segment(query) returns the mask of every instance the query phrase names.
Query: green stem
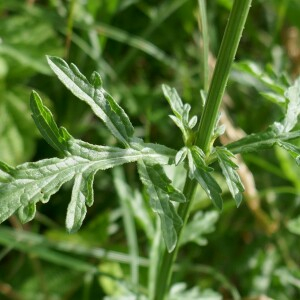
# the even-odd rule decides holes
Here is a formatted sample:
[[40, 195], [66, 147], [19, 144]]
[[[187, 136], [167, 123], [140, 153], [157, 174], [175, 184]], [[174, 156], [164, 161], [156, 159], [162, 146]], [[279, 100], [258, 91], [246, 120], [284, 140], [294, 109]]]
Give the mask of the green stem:
[[209, 90], [207, 99], [197, 133], [196, 144], [203, 149], [205, 153], [209, 152], [211, 138], [217, 121], [219, 110], [228, 80], [231, 67], [234, 60], [247, 17], [251, 4], [252, 0], [235, 0], [233, 5], [225, 31], [219, 52], [215, 69]]
[[209, 54], [209, 42], [208, 27], [206, 9], [206, 1], [204, 0], [198, 0], [199, 11], [200, 21], [199, 19], [202, 35], [202, 46], [203, 52], [202, 50], [203, 60], [203, 88], [205, 92], [207, 92], [209, 87], [209, 66], [208, 62]]
[[[155, 300], [163, 300], [165, 296], [170, 283], [173, 265], [177, 255], [178, 249], [178, 242], [177, 243], [176, 248], [170, 253], [165, 249], [162, 259], [162, 263], [157, 275], [156, 280], [156, 285]], [[191, 181], [187, 175], [183, 193], [188, 201], [185, 203], [181, 203], [178, 208], [178, 213], [181, 217], [183, 221], [183, 225], [182, 226], [177, 233], [178, 235], [178, 240], [179, 241], [183, 228], [184, 228], [188, 218], [191, 205], [192, 201], [191, 201], [196, 185], [195, 181]]]
[[[218, 112], [228, 79], [231, 66], [233, 62], [239, 43], [251, 4], [252, 0], [235, 0], [230, 14], [221, 45], [216, 65], [211, 84], [209, 89], [208, 96], [200, 123], [197, 134], [196, 143], [199, 146], [206, 152], [208, 152], [216, 121], [218, 117]], [[170, 283], [173, 265], [177, 255], [179, 246], [178, 242], [173, 252], [169, 253], [166, 249], [163, 256], [161, 268], [158, 270], [156, 287], [155, 300], [164, 300]], [[191, 181], [187, 175], [183, 192], [188, 202], [179, 205], [178, 212], [183, 221], [183, 225], [178, 231], [178, 241], [189, 216], [189, 213], [192, 202], [192, 198], [196, 185], [195, 181]]]

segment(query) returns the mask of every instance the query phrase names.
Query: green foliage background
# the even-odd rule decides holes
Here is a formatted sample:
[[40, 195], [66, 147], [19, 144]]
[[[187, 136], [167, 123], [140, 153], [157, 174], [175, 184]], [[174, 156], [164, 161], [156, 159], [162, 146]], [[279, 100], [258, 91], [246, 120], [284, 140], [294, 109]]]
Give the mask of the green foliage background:
[[[199, 31], [197, 1], [187, 0], [162, 1], [126, 0], [88, 1], [72, 0], [68, 1], [58, 0], [40, 1], [0, 0], [0, 160], [14, 166], [23, 162], [56, 156], [56, 152], [40, 136], [31, 118], [29, 96], [32, 89], [37, 90], [54, 113], [57, 123], [67, 128], [74, 137], [96, 144], [115, 145], [115, 139], [111, 137], [85, 104], [77, 100], [52, 74], [44, 55], [56, 55], [76, 64], [84, 74], [91, 74], [95, 69], [101, 74], [105, 87], [125, 109], [137, 129], [137, 134], [146, 141], [162, 143], [177, 150], [184, 146], [177, 129], [168, 117], [170, 111], [161, 91], [161, 83], [176, 87], [183, 99], [195, 109], [198, 105], [202, 86], [201, 36]], [[82, 228], [76, 235], [65, 232], [65, 212], [70, 196], [70, 184], [66, 184], [46, 206], [39, 204], [37, 218], [23, 226], [15, 216], [0, 225], [0, 299], [103, 299], [116, 299], [118, 291], [122, 290], [122, 280], [128, 278], [128, 245], [123, 227], [121, 198], [125, 198], [128, 205], [135, 213], [140, 249], [141, 274], [139, 280], [142, 287], [147, 281], [147, 238], [153, 236], [153, 224], [144, 216], [148, 209], [146, 195], [141, 189], [135, 166], [129, 165], [114, 172], [98, 172], [94, 184], [95, 204], [88, 212]], [[173, 282], [186, 282], [188, 288], [197, 287], [201, 290], [214, 290], [227, 299], [256, 299], [264, 294], [272, 299], [298, 299], [300, 295], [300, 259], [298, 247], [300, 231], [300, 200], [299, 168], [280, 147], [257, 154], [248, 154], [243, 157], [255, 179], [260, 207], [254, 209], [250, 197], [237, 209], [230, 194], [225, 188], [223, 213], [217, 213], [201, 190], [197, 191], [193, 217], [195, 221], [186, 230], [184, 241], [191, 241], [180, 250]], [[255, 63], [278, 87], [283, 81], [282, 74], [295, 79], [300, 73], [300, 3], [296, 0], [257, 1], [253, 3], [227, 91], [230, 98], [225, 101], [226, 108], [236, 127], [250, 133], [262, 130], [282, 116], [282, 111], [274, 102], [272, 97], [265, 97], [260, 93], [272, 91], [262, 78], [251, 72], [240, 61]], [[207, 1], [211, 58], [212, 65], [217, 53], [232, 0]], [[178, 176], [174, 180], [180, 185], [183, 179]], [[194, 299], [191, 292], [185, 299]], [[191, 236], [191, 232], [198, 232], [197, 237]]]

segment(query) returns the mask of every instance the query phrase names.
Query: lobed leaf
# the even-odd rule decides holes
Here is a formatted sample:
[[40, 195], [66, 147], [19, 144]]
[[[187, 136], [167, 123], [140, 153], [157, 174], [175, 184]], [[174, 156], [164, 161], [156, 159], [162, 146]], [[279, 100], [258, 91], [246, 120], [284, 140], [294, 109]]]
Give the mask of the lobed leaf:
[[218, 160], [219, 164], [221, 168], [227, 184], [230, 192], [232, 195], [236, 203], [237, 207], [239, 206], [241, 202], [243, 197], [242, 194], [244, 191], [244, 187], [236, 170], [238, 167], [231, 159], [231, 157], [234, 157], [232, 153], [225, 148], [221, 147], [217, 147], [216, 149], [216, 153]]
[[296, 139], [296, 138], [300, 137], [300, 130], [284, 133], [280, 133], [273, 127], [269, 127], [268, 130], [260, 133], [251, 134], [235, 142], [226, 145], [226, 148], [235, 154], [240, 153], [244, 153], [268, 149], [270, 148], [280, 141], [284, 141]]
[[130, 140], [133, 135], [134, 129], [128, 117], [124, 111], [106, 91], [102, 87], [102, 82], [99, 74], [95, 72], [92, 74], [90, 83], [87, 79], [78, 69], [74, 64], [70, 64], [70, 66], [63, 60], [61, 58], [48, 56], [47, 59], [50, 67], [64, 85], [77, 97], [88, 104], [99, 118], [104, 122], [107, 127], [116, 138], [118, 140], [122, 143], [127, 146]]
[[170, 180], [166, 175], [163, 169], [160, 165], [150, 165], [146, 163], [142, 160], [138, 160], [138, 170], [141, 180], [146, 187], [150, 198], [150, 205], [154, 212], [155, 212], [159, 215], [161, 222], [162, 234], [167, 248], [169, 252], [173, 251], [176, 245], [178, 237], [177, 234], [178, 228], [182, 227], [182, 221], [175, 209], [171, 201], [181, 202], [185, 202], [185, 198], [183, 194], [178, 190], [173, 187]]
[[[40, 201], [44, 203], [48, 201], [51, 195], [57, 192], [63, 184], [76, 177], [71, 202], [69, 206], [70, 210], [67, 215], [68, 219], [67, 221], [68, 229], [72, 231], [78, 229], [82, 221], [84, 213], [83, 202], [87, 205], [91, 207], [93, 200], [92, 186], [93, 176], [97, 170], [104, 170], [127, 163], [137, 161], [141, 159], [154, 161], [156, 157], [160, 156], [156, 153], [145, 153], [132, 149], [125, 149], [114, 147], [92, 145], [81, 141], [70, 138], [68, 148], [69, 156], [62, 159], [57, 158], [47, 159], [32, 163], [26, 163], [14, 168], [1, 164], [0, 198], [1, 200], [0, 223], [4, 221], [19, 209], [22, 219], [26, 221], [32, 218], [27, 212], [32, 211], [32, 206], [27, 206], [32, 203], [36, 203]], [[176, 192], [171, 190], [169, 190], [175, 199]], [[78, 197], [74, 196], [78, 191]], [[76, 206], [76, 210], [74, 213], [74, 206]]]
[[189, 113], [192, 107], [187, 103], [184, 105], [175, 88], [172, 88], [166, 85], [162, 85], [163, 93], [169, 104], [174, 114], [169, 116], [181, 131], [183, 135], [183, 140], [186, 145], [191, 145], [194, 138], [194, 134], [192, 130], [195, 126], [198, 120], [197, 116], [193, 116], [190, 120]]

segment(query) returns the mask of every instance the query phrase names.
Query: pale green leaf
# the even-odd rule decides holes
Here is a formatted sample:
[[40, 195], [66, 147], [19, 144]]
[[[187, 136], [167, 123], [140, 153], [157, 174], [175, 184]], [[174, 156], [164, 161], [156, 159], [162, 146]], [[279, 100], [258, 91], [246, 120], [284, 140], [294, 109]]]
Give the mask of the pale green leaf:
[[175, 88], [172, 88], [166, 85], [162, 85], [162, 89], [165, 97], [169, 104], [174, 114], [177, 118], [181, 119], [183, 112], [183, 103]]
[[292, 86], [287, 89], [285, 93], [285, 97], [288, 99], [288, 105], [286, 114], [282, 124], [283, 126], [283, 132], [289, 132], [294, 128], [298, 121], [298, 117], [300, 113], [300, 78], [295, 81], [295, 82]]
[[189, 128], [192, 129], [194, 128], [197, 123], [198, 119], [197, 116], [193, 116], [188, 123]]
[[300, 236], [300, 216], [297, 217], [288, 221], [286, 227], [287, 225], [287, 229], [292, 233]]
[[22, 223], [26, 223], [30, 221], [35, 217], [36, 209], [36, 203], [32, 202], [29, 202], [28, 205], [24, 206], [21, 206], [18, 211], [18, 215], [20, 220]]
[[243, 197], [242, 194], [244, 191], [244, 187], [236, 170], [238, 167], [231, 159], [231, 157], [234, 157], [232, 153], [225, 148], [219, 147], [217, 149], [216, 147], [216, 152], [219, 164], [221, 168], [227, 184], [230, 192], [232, 195], [236, 203], [237, 207], [239, 206], [241, 202]]
[[148, 156], [145, 156], [147, 163], [152, 164], [160, 164], [164, 165], [173, 163], [175, 155], [176, 155], [176, 150], [170, 148], [163, 145], [150, 143], [146, 143], [139, 139], [135, 139], [130, 143], [130, 147], [143, 153]]
[[184, 147], [178, 151], [175, 157], [175, 164], [176, 166], [185, 160], [186, 157], [188, 152], [188, 148], [186, 147]]
[[193, 217], [186, 225], [184, 228], [180, 241], [181, 245], [185, 244], [189, 242], [194, 242], [200, 246], [203, 246], [207, 244], [207, 239], [203, 236], [210, 233], [211, 233], [215, 231], [215, 225], [219, 218], [219, 213], [215, 211], [210, 211], [206, 212], [198, 211]]
[[141, 180], [146, 187], [150, 198], [150, 205], [154, 212], [155, 212], [159, 215], [161, 222], [162, 234], [167, 248], [169, 252], [173, 251], [176, 245], [178, 237], [177, 236], [177, 231], [182, 225], [182, 221], [175, 209], [171, 201], [184, 202], [185, 198], [183, 194], [172, 186], [170, 180], [166, 175], [160, 165], [150, 165], [146, 164], [142, 159], [138, 163], [138, 169]]
[[92, 206], [91, 205], [93, 202], [93, 187], [92, 187], [95, 170], [89, 173], [88, 172], [76, 174], [75, 178], [74, 183], [72, 191], [71, 200], [68, 206], [67, 210], [66, 223], [66, 227], [69, 232], [76, 232], [81, 226], [86, 214], [87, 210], [86, 205]]
[[[38, 162], [22, 164], [15, 168], [9, 168], [2, 164], [1, 167], [1, 178], [3, 178], [0, 183], [0, 199], [2, 208], [0, 212], [0, 223], [5, 220], [21, 207], [26, 206], [31, 202], [36, 203], [40, 201], [44, 203], [48, 201], [50, 197], [60, 189], [61, 185], [70, 180], [79, 173], [83, 173], [87, 181], [81, 192], [87, 199], [87, 206], [92, 204], [91, 188], [92, 180], [91, 174], [99, 170], [105, 170], [122, 164], [136, 161], [140, 159], [151, 160], [158, 156], [156, 153], [143, 153], [139, 151], [131, 149], [123, 149], [115, 147], [101, 146], [96, 146], [70, 138], [68, 148], [70, 156], [62, 159], [55, 158], [42, 160]], [[171, 190], [171, 194], [175, 199], [176, 192]]]
[[63, 60], [57, 57], [47, 57], [50, 67], [65, 86], [77, 97], [88, 104], [94, 112], [105, 124], [114, 136], [122, 143], [127, 146], [133, 134], [134, 130], [127, 115], [124, 111], [106, 91], [102, 88], [100, 75], [94, 71], [90, 83], [87, 79], [78, 69], [74, 64], [70, 64], [70, 66]]
[[214, 291], [208, 289], [204, 290], [200, 290], [198, 286], [188, 289], [186, 283], [175, 283], [170, 289], [169, 295], [168, 296], [168, 300], [180, 300], [184, 299], [193, 300], [221, 300], [222, 296], [218, 293]]
[[260, 133], [251, 134], [235, 142], [226, 145], [226, 148], [235, 154], [240, 153], [244, 153], [268, 149], [275, 145], [277, 142], [282, 141], [292, 140], [300, 137], [300, 130], [286, 133], [279, 134], [272, 126], [268, 130]]

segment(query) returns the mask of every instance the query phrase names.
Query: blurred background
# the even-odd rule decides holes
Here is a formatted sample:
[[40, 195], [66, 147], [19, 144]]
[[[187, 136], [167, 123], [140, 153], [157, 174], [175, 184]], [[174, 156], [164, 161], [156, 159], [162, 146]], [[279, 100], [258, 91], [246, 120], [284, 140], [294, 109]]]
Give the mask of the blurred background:
[[[101, 74], [105, 88], [127, 112], [136, 129], [136, 135], [147, 141], [164, 144], [178, 150], [183, 146], [179, 132], [168, 116], [171, 112], [162, 94], [161, 85], [165, 83], [177, 89], [184, 101], [190, 103], [194, 114], [199, 114], [200, 91], [203, 87], [202, 41], [197, 0], [101, 0], [40, 0], [0, 0], [0, 160], [12, 166], [58, 155], [41, 137], [32, 120], [29, 104], [30, 91], [36, 90], [53, 113], [58, 124], [67, 128], [74, 137], [94, 144], [115, 145], [115, 140], [87, 106], [72, 95], [53, 74], [47, 64], [45, 55], [56, 55], [76, 64], [87, 77], [95, 70]], [[199, 235], [181, 249], [178, 259], [180, 266], [174, 274], [174, 282], [186, 282], [188, 287], [196, 286], [203, 290], [214, 290], [225, 299], [278, 299], [283, 300], [300, 299], [300, 256], [299, 252], [300, 218], [300, 170], [286, 152], [277, 148], [257, 154], [248, 154], [241, 157], [248, 167], [243, 171], [247, 198], [238, 209], [224, 186], [225, 205], [222, 214], [217, 213], [203, 193], [199, 190], [192, 215], [197, 221], [191, 230], [199, 231]], [[151, 227], [143, 226], [137, 212], [135, 216], [141, 259], [140, 283], [143, 288], [147, 282], [147, 259], [155, 221], [147, 206], [147, 197], [141, 187], [134, 164], [117, 171], [99, 172], [94, 183], [95, 203], [89, 210], [82, 229], [76, 234], [68, 235], [64, 228], [66, 208], [70, 198], [71, 184], [66, 185], [45, 205], [39, 204], [36, 218], [28, 224], [22, 225], [16, 216], [0, 225], [0, 299], [105, 299], [124, 299], [113, 297], [116, 291], [116, 281], [127, 276], [129, 258], [120, 205], [120, 186], [124, 187], [132, 209], [148, 214]], [[224, 122], [232, 132], [222, 142], [230, 141], [244, 134], [261, 131], [283, 116], [279, 98], [285, 88], [300, 75], [300, 2], [296, 0], [255, 0], [252, 6], [224, 99]], [[207, 11], [210, 48], [209, 65], [213, 68], [231, 6], [232, 0], [207, 1]], [[104, 274], [95, 276], [93, 272], [95, 266]]]

